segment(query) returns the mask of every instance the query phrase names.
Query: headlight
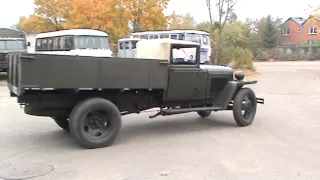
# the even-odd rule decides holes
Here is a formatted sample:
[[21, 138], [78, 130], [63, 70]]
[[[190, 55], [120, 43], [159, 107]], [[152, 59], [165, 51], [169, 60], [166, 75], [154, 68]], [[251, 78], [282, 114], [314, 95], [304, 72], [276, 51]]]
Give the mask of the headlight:
[[240, 71], [237, 71], [235, 74], [235, 78], [239, 81], [243, 80], [245, 75], [244, 72]]

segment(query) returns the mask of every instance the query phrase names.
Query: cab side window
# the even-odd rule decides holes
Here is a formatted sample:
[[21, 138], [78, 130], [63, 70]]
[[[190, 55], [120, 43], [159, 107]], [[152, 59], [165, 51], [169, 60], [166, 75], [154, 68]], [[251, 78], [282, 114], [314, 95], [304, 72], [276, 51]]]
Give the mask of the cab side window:
[[172, 57], [171, 59], [171, 63], [177, 65], [193, 65], [197, 64], [197, 48], [195, 47], [173, 47], [171, 51]]

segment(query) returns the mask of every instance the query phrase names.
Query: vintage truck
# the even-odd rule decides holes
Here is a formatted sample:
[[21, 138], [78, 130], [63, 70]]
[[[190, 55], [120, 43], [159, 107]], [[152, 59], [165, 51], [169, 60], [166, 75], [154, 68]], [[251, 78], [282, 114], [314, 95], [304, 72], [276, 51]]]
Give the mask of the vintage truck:
[[[170, 39], [158, 39], [156, 40], [142, 40], [137, 43], [137, 58], [75, 56], [67, 55], [41, 54], [32, 53], [12, 54], [8, 56], [9, 62], [8, 85], [11, 97], [17, 97], [17, 102], [24, 107], [24, 112], [29, 115], [50, 117], [62, 128], [69, 132], [77, 141], [81, 145], [86, 148], [97, 148], [109, 146], [116, 139], [122, 124], [122, 116], [128, 114], [135, 113], [154, 108], [159, 108], [158, 112], [149, 118], [154, 118], [159, 115], [165, 116], [176, 114], [195, 112], [202, 117], [208, 117], [212, 111], [232, 110], [235, 121], [239, 126], [247, 126], [251, 124], [256, 114], [257, 103], [264, 103], [264, 99], [256, 97], [254, 91], [249, 88], [244, 88], [244, 85], [254, 84], [258, 81], [244, 81], [244, 72], [233, 73], [233, 69], [227, 66], [207, 65], [200, 65], [200, 48], [197, 43]], [[184, 56], [185, 49], [196, 54]]]

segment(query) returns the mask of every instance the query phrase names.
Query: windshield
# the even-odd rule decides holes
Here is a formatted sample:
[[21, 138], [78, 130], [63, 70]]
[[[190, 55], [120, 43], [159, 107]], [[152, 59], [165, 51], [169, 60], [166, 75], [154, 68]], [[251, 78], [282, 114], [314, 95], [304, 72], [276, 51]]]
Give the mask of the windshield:
[[185, 40], [188, 41], [199, 43], [201, 43], [201, 35], [199, 34], [186, 34]]
[[77, 49], [110, 49], [109, 39], [108, 36], [74, 36], [74, 48]]
[[3, 40], [5, 41], [0, 41], [0, 49], [12, 50], [23, 49], [24, 49], [23, 41], [21, 40]]

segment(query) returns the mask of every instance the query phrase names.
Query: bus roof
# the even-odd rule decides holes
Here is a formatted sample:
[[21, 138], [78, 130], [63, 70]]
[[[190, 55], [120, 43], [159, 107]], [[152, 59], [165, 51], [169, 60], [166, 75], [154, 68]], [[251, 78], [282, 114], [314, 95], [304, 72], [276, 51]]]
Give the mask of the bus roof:
[[186, 29], [188, 30], [174, 30], [158, 31], [151, 31], [135, 32], [130, 35], [137, 35], [152, 34], [157, 34], [168, 33], [172, 34], [177, 33], [192, 33], [206, 35], [210, 35], [209, 33], [204, 31], [194, 30]]
[[0, 30], [0, 38], [23, 38], [27, 35], [26, 34], [24, 31], [13, 28], [5, 27], [1, 27]]
[[131, 41], [139, 41], [142, 39], [136, 38], [122, 38], [118, 40], [118, 42]]
[[9, 38], [5, 37], [0, 37], [0, 41], [3, 40], [10, 40], [8, 41], [12, 40], [10, 41], [17, 40], [24, 40], [24, 38], [15, 38], [7, 37]]
[[97, 30], [91, 29], [67, 29], [69, 30], [64, 30], [56, 31], [52, 32], [40, 33], [36, 35], [36, 38], [53, 37], [57, 36], [74, 35], [85, 35], [102, 36], [107, 36], [109, 35], [105, 32]]

